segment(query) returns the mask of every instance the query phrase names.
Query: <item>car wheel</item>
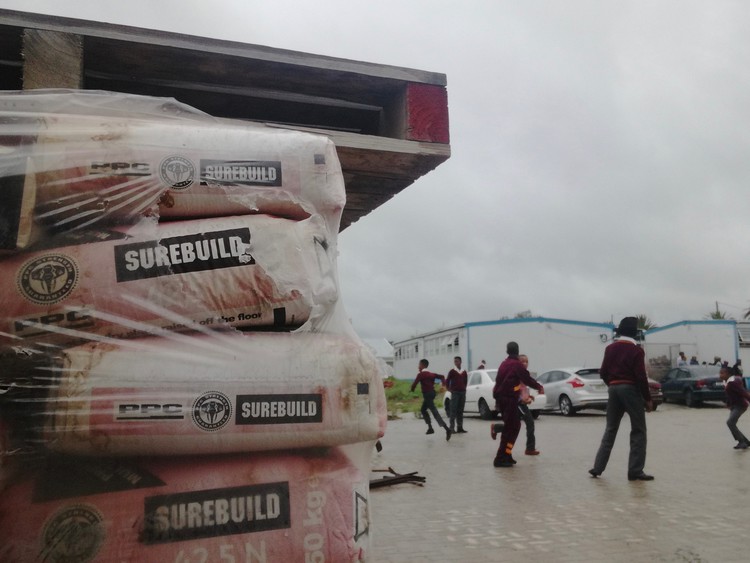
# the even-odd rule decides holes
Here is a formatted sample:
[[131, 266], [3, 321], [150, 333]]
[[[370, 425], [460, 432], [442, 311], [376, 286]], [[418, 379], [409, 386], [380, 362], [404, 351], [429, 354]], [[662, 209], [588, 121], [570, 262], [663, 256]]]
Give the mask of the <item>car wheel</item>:
[[692, 390], [693, 389], [687, 389], [684, 396], [685, 400], [685, 406], [693, 408], [700, 406], [700, 400], [696, 398]]
[[565, 416], [572, 416], [575, 414], [575, 410], [570, 399], [566, 395], [562, 395], [559, 400], [559, 404], [560, 412]]
[[478, 405], [478, 409], [480, 417], [484, 420], [490, 420], [496, 417], [495, 413], [491, 410], [487, 404], [484, 399], [480, 399]]
[[445, 413], [448, 418], [450, 418], [450, 400], [449, 398], [444, 400], [444, 405]]
[[531, 414], [533, 419], [535, 420], [538, 419], [541, 413], [541, 410], [531, 410]]

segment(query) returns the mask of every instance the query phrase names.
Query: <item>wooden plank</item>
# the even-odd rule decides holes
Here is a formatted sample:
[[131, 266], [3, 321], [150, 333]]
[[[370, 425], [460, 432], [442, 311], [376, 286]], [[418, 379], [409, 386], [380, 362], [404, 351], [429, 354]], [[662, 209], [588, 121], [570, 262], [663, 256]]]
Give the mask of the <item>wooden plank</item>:
[[404, 138], [411, 140], [441, 143], [449, 143], [448, 109], [447, 92], [445, 88], [440, 86], [413, 83], [407, 85], [406, 100], [406, 130]]
[[126, 26], [10, 10], [0, 8], [0, 19], [5, 25], [65, 32], [86, 36], [105, 38], [136, 43], [173, 47], [183, 50], [188, 50], [253, 59], [301, 67], [307, 67], [340, 72], [359, 74], [365, 76], [421, 83], [446, 85], [445, 74], [406, 68], [305, 53], [249, 44]]
[[[378, 105], [359, 103], [330, 97], [314, 96], [304, 93], [280, 90], [254, 86], [239, 86], [211, 83], [204, 83], [193, 79], [189, 80], [184, 79], [178, 80], [163, 80], [156, 78], [140, 77], [137, 82], [172, 90], [191, 90], [215, 94], [247, 97], [321, 106], [333, 107], [339, 109], [354, 109], [366, 111], [381, 111], [382, 107]], [[122, 80], [122, 76], [114, 73], [103, 73], [85, 70], [86, 79], [100, 80], [104, 82]]]
[[87, 70], [85, 74], [85, 88], [98, 89], [161, 97], [171, 97], [214, 116], [227, 118], [331, 129], [370, 134], [378, 134], [381, 111], [374, 106], [343, 101], [337, 105], [334, 100], [310, 96], [293, 96], [280, 91], [277, 96], [272, 90], [227, 86], [196, 85], [186, 82], [165, 83], [151, 80], [125, 81], [115, 80]]
[[100, 76], [109, 75], [114, 79], [140, 84], [142, 79], [170, 82], [197, 82], [242, 88], [251, 88], [261, 86], [268, 89], [291, 92], [380, 106], [404, 88], [405, 82], [391, 79], [356, 74], [340, 69], [323, 69], [307, 66], [298, 66], [232, 55], [218, 55], [212, 52], [193, 49], [180, 49], [175, 47], [86, 36], [85, 40], [86, 62], [86, 72]]
[[81, 35], [60, 32], [35, 29], [25, 29], [23, 36], [23, 89], [50, 88], [81, 88], [83, 83], [83, 43]]
[[[339, 158], [344, 172], [387, 177], [398, 177], [415, 179], [432, 170], [450, 157], [450, 145], [437, 143], [429, 143], [405, 140], [304, 127], [283, 127], [298, 130], [312, 132], [328, 136], [336, 145]], [[275, 126], [270, 122], [268, 126]]]
[[[408, 178], [414, 180], [434, 169], [450, 156], [450, 149], [445, 145], [435, 145], [439, 149], [435, 151], [427, 150], [419, 152], [401, 152], [378, 148], [376, 144], [372, 147], [352, 146], [334, 139], [337, 146], [337, 152], [344, 172], [380, 176]], [[339, 137], [335, 133], [329, 137]], [[409, 141], [400, 141], [405, 144]], [[425, 143], [414, 143], [420, 145]]]

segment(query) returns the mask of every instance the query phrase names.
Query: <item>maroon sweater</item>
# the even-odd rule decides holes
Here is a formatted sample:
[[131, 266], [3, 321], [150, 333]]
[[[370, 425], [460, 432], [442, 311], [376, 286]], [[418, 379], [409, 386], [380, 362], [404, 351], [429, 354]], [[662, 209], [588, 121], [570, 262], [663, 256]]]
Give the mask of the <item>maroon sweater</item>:
[[459, 392], [466, 391], [468, 375], [465, 369], [460, 372], [455, 368], [450, 370], [446, 379], [446, 385], [449, 391], [454, 392], [454, 391]]
[[435, 392], [435, 380], [438, 379], [445, 383], [445, 376], [439, 374], [435, 374], [425, 370], [419, 372], [411, 386], [411, 391], [413, 391], [418, 383], [421, 385], [421, 391], [423, 394], [431, 391]]
[[493, 391], [493, 396], [496, 400], [502, 397], [518, 398], [520, 396], [521, 382], [541, 392], [544, 387], [532, 378], [527, 370], [524, 368], [517, 355], [510, 355], [499, 366], [495, 384]]
[[622, 339], [614, 342], [605, 349], [604, 358], [600, 370], [600, 377], [608, 386], [614, 384], [631, 384], [636, 386], [646, 401], [651, 400], [647, 374], [645, 368], [645, 353], [643, 349], [631, 341]]
[[727, 382], [725, 389], [726, 397], [726, 404], [729, 409], [739, 407], [745, 409], [747, 408], [750, 400], [750, 393], [744, 387], [741, 377], [737, 376], [731, 381]]

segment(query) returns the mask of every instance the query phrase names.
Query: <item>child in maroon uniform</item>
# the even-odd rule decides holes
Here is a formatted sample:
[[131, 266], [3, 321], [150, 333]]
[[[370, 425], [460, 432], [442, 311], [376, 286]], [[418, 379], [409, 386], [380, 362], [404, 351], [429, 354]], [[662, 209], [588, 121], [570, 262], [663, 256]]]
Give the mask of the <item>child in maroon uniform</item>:
[[429, 372], [425, 369], [430, 365], [427, 359], [421, 359], [418, 365], [419, 372], [411, 386], [411, 392], [415, 390], [417, 384], [419, 383], [423, 397], [423, 402], [421, 408], [421, 412], [428, 427], [426, 434], [433, 434], [434, 432], [429, 414], [430, 411], [439, 425], [445, 429], [446, 433], [446, 440], [450, 440], [451, 434], [451, 430], [442, 419], [434, 404], [434, 400], [436, 395], [435, 388], [435, 380], [439, 379], [445, 387], [445, 376]]
[[532, 378], [519, 359], [519, 345], [515, 342], [509, 342], [506, 347], [508, 357], [503, 361], [498, 369], [495, 385], [493, 389], [493, 395], [497, 402], [498, 409], [501, 413], [504, 425], [501, 435], [501, 442], [493, 463], [493, 467], [512, 467], [515, 463], [511, 453], [520, 429], [521, 423], [520, 414], [518, 408], [520, 396], [520, 387], [522, 383], [538, 390], [539, 394], [544, 394], [543, 386]]
[[739, 442], [733, 449], [746, 449], [750, 446], [750, 442], [742, 433], [737, 426], [738, 419], [745, 413], [750, 403], [750, 393], [745, 389], [741, 376], [736, 376], [730, 381], [728, 381], [732, 374], [732, 369], [728, 367], [722, 367], [720, 371], [720, 377], [726, 384], [725, 390], [727, 407], [731, 410], [727, 423], [733, 438]]
[[[463, 414], [465, 403], [468, 375], [465, 369], [462, 369], [462, 360], [459, 355], [454, 358], [454, 368], [450, 370], [446, 379], [446, 386], [451, 393], [450, 409], [449, 418], [451, 432], [462, 433], [468, 432], [463, 427]], [[456, 421], [458, 426], [456, 431]]]

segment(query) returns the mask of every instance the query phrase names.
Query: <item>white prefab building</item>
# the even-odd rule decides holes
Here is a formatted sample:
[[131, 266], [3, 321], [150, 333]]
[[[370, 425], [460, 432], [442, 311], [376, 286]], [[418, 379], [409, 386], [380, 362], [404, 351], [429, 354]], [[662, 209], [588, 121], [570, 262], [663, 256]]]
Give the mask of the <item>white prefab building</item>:
[[747, 371], [750, 364], [750, 321], [737, 321], [737, 328], [739, 344], [739, 358], [742, 362], [742, 365], [746, 373], [746, 377], [750, 372]]
[[506, 356], [506, 344], [510, 341], [518, 342], [521, 353], [529, 355], [531, 372], [540, 373], [556, 368], [573, 367], [598, 367], [601, 363], [605, 347], [613, 339], [614, 325], [610, 323], [597, 323], [538, 317], [478, 322], [470, 322], [427, 333], [394, 343], [394, 373], [397, 378], [408, 379], [416, 376], [418, 361], [425, 357], [430, 363], [430, 371], [445, 375], [453, 366], [453, 357], [462, 356], [463, 367], [470, 370], [476, 369], [481, 360], [485, 360], [488, 368], [496, 368]]
[[680, 352], [684, 352], [688, 360], [695, 356], [699, 363], [713, 363], [715, 358], [728, 362], [731, 367], [741, 356], [737, 320], [716, 320], [683, 321], [646, 331], [644, 347], [650, 376], [658, 380], [670, 368], [676, 366]]

